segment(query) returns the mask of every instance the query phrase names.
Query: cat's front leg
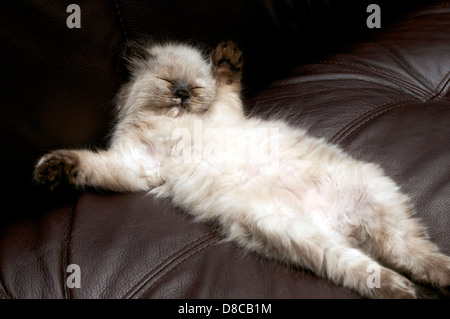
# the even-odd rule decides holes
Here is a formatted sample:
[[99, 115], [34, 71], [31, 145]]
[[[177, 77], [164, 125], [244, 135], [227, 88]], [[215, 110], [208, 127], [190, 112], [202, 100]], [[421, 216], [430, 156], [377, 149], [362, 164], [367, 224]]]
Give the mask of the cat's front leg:
[[212, 61], [216, 67], [215, 72], [217, 78], [220, 86], [221, 85], [229, 86], [236, 90], [240, 93], [240, 84], [241, 76], [243, 65], [243, 58], [241, 50], [232, 41], [228, 41], [219, 43], [216, 48], [212, 51], [211, 56]]
[[217, 84], [216, 93], [216, 97], [214, 105], [210, 111], [210, 116], [214, 116], [219, 119], [235, 118], [240, 119], [244, 118], [243, 106], [241, 98], [241, 82], [243, 63], [243, 58], [242, 53], [235, 43], [229, 41], [219, 43], [215, 49], [211, 52], [211, 60], [215, 68], [214, 72], [216, 77]]
[[43, 156], [36, 165], [34, 172], [34, 179], [37, 184], [44, 186], [52, 190], [60, 185], [71, 184], [78, 184], [77, 181], [79, 173], [80, 157], [75, 151], [67, 150], [57, 150]]
[[132, 156], [113, 150], [94, 152], [86, 150], [57, 150], [43, 156], [38, 162], [34, 171], [34, 179], [37, 184], [42, 185], [52, 190], [57, 187], [63, 185], [71, 185], [77, 187], [88, 186], [120, 192], [147, 191], [162, 184], [163, 181], [159, 174], [157, 167], [148, 168], [140, 164], [141, 159], [137, 159], [133, 160]]

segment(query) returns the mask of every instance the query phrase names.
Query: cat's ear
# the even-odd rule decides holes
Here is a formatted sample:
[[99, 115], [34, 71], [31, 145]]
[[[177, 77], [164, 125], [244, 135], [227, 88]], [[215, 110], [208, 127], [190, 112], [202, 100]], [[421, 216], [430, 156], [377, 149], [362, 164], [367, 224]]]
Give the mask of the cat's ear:
[[142, 65], [143, 65], [151, 59], [152, 57], [148, 49], [149, 45], [142, 42], [136, 40], [132, 40], [127, 42], [124, 49], [123, 56], [128, 65], [129, 68], [133, 69]]
[[150, 54], [145, 45], [139, 41], [133, 40], [134, 41], [129, 41], [126, 43], [125, 50], [125, 54], [124, 54], [127, 59], [137, 59], [146, 60], [150, 58]]

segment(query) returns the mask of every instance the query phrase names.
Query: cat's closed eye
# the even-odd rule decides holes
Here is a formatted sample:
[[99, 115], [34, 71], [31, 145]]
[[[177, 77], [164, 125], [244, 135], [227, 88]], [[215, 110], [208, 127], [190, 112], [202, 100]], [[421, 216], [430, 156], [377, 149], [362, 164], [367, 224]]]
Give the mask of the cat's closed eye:
[[161, 80], [167, 83], [172, 85], [173, 87], [175, 82], [171, 80], [161, 77], [156, 77], [156, 78]]

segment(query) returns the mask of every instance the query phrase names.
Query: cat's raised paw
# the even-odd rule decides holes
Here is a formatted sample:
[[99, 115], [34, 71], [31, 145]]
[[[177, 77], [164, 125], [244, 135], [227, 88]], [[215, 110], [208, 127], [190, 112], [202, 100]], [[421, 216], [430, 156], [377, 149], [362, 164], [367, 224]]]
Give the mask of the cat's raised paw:
[[215, 66], [219, 69], [226, 69], [230, 70], [234, 72], [241, 72], [243, 65], [243, 58], [241, 50], [237, 46], [236, 44], [231, 41], [225, 41], [227, 42], [222, 42], [218, 44], [216, 48], [211, 52], [211, 58]]
[[52, 190], [59, 185], [70, 184], [74, 184], [74, 180], [79, 176], [79, 157], [75, 152], [67, 150], [57, 150], [42, 157], [39, 161], [34, 171], [34, 179], [37, 184], [47, 187]]

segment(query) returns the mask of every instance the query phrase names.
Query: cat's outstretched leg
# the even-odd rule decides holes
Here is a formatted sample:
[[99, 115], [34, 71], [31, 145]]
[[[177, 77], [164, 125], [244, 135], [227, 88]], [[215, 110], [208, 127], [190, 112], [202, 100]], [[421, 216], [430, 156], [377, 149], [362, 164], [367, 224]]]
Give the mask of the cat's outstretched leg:
[[345, 238], [331, 230], [325, 231], [306, 220], [297, 220], [284, 213], [271, 213], [263, 215], [256, 213], [254, 218], [247, 218], [247, 222], [235, 223], [229, 233], [230, 239], [271, 258], [284, 260], [289, 263], [307, 268], [321, 276], [330, 279], [335, 283], [353, 289], [363, 296], [371, 298], [416, 298], [414, 285], [406, 278], [394, 271], [383, 266], [359, 249], [351, 246]]
[[158, 170], [154, 167], [146, 167], [142, 165], [143, 160], [134, 157], [130, 154], [126, 154], [113, 150], [94, 152], [86, 150], [57, 150], [43, 156], [37, 164], [34, 173], [34, 179], [36, 183], [52, 189], [62, 184], [68, 184], [77, 187], [87, 186], [98, 187], [103, 189], [121, 192], [146, 191], [160, 185], [162, 181], [158, 174]]
[[425, 229], [416, 218], [412, 217], [412, 206], [406, 202], [402, 201], [385, 203], [379, 205], [380, 212], [378, 215], [383, 217], [380, 223], [371, 223], [371, 225], [366, 225], [370, 234], [365, 236], [363, 248], [374, 257], [379, 259], [385, 264], [411, 277], [411, 279], [418, 282], [430, 284], [440, 289], [445, 293], [449, 293], [450, 283], [450, 257], [440, 253], [438, 247], [429, 240]]
[[215, 68], [215, 74], [217, 82], [216, 95], [216, 99], [213, 107], [210, 111], [210, 115], [219, 118], [235, 118], [240, 119], [244, 118], [243, 107], [241, 97], [241, 81], [243, 62], [242, 52], [240, 50], [232, 41], [220, 42], [217, 47], [211, 52], [211, 60]]

